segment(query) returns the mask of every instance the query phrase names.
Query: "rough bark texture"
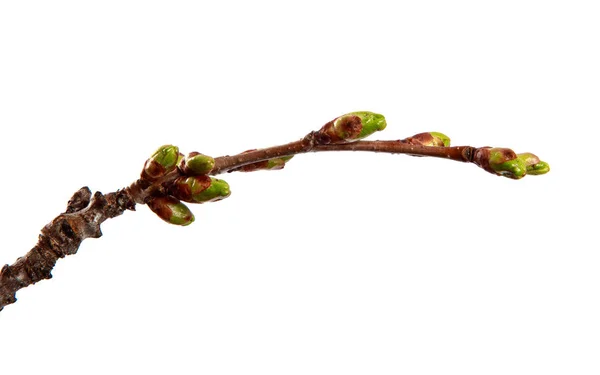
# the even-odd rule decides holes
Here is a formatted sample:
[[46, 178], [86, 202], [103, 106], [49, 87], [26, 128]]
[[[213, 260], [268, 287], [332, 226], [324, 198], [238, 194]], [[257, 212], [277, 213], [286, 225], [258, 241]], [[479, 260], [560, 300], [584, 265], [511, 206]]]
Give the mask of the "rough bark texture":
[[135, 203], [127, 189], [104, 195], [98, 191], [93, 195], [88, 187], [83, 187], [73, 195], [67, 206], [66, 211], [54, 219], [42, 229], [38, 242], [25, 256], [19, 258], [11, 265], [5, 265], [0, 271], [0, 311], [5, 306], [16, 301], [16, 291], [44, 279], [52, 278], [51, 272], [58, 259], [76, 253], [82, 241], [87, 238], [99, 238], [102, 234], [100, 228], [101, 223], [108, 219], [121, 215], [126, 210], [135, 210]]

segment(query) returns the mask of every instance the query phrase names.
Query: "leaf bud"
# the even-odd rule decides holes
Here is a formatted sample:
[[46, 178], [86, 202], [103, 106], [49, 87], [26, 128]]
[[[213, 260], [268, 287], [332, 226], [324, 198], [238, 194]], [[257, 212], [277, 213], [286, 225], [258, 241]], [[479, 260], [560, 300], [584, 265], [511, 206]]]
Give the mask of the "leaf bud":
[[360, 140], [378, 131], [385, 129], [386, 123], [384, 116], [376, 113], [365, 111], [353, 112], [340, 116], [324, 125], [318, 132], [320, 141], [324, 144], [348, 143]]
[[151, 157], [147, 159], [142, 170], [141, 177], [150, 181], [154, 181], [158, 179], [175, 168], [176, 165], [180, 156], [178, 147], [171, 145], [163, 145], [153, 153]]
[[193, 197], [207, 189], [212, 185], [212, 178], [204, 174], [199, 176], [181, 177], [176, 179], [169, 187], [170, 194], [183, 201], [192, 203], [196, 203]]
[[474, 156], [474, 162], [488, 172], [514, 179], [519, 179], [523, 177], [527, 174], [527, 168], [525, 163], [522, 159], [517, 157], [516, 153], [512, 150], [507, 148], [498, 148], [484, 147], [476, 150]]
[[150, 209], [159, 217], [163, 220], [171, 224], [185, 226], [190, 224], [195, 220], [194, 216], [188, 207], [173, 196], [160, 196], [149, 199], [147, 203]]
[[385, 129], [387, 125], [384, 115], [366, 111], [360, 111], [351, 113], [361, 118], [363, 127], [361, 132], [359, 135], [359, 139], [365, 138], [369, 136], [377, 131], [381, 131]]
[[414, 145], [419, 145], [431, 147], [450, 147], [450, 138], [443, 133], [435, 132], [426, 132], [417, 134], [404, 140], [407, 143]]
[[523, 160], [526, 166], [528, 176], [529, 175], [541, 175], [549, 172], [550, 168], [548, 163], [542, 161], [535, 155], [531, 153], [522, 153], [517, 155], [519, 159]]
[[179, 166], [182, 172], [186, 175], [192, 176], [208, 174], [214, 168], [215, 162], [214, 158], [197, 152], [191, 152], [180, 161]]
[[292, 156], [286, 156], [267, 160], [267, 165], [265, 169], [270, 170], [280, 170], [284, 168], [287, 162], [288, 161], [293, 158], [293, 154]]
[[226, 181], [216, 178], [210, 177], [211, 183], [209, 187], [195, 194], [192, 194], [192, 202], [197, 203], [213, 202], [227, 198], [231, 194], [229, 185]]

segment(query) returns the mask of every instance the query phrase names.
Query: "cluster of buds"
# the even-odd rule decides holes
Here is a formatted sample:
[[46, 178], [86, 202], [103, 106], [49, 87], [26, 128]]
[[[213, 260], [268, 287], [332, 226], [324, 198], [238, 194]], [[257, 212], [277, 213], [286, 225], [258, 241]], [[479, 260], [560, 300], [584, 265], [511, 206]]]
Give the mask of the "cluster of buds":
[[[218, 201], [230, 195], [229, 185], [224, 180], [213, 178], [208, 175], [214, 167], [215, 162], [212, 157], [195, 152], [184, 155], [180, 153], [178, 147], [171, 145], [163, 145], [145, 162], [140, 178], [151, 183], [160, 183], [161, 179], [165, 178], [165, 182], [146, 201], [150, 209], [163, 220], [172, 224], [181, 225], [190, 225], [194, 220], [194, 216], [190, 210], [182, 201], [190, 203], [201, 203]], [[174, 180], [168, 177], [175, 173]]]
[[542, 161], [535, 155], [531, 153], [526, 153], [516, 154], [513, 150], [506, 148], [501, 148], [483, 147], [476, 150], [473, 157], [473, 162], [488, 172], [513, 179], [519, 179], [527, 175], [539, 175], [547, 173], [550, 169], [548, 163]]
[[358, 112], [352, 112], [338, 117], [324, 125], [316, 134], [320, 144], [338, 144], [354, 142], [367, 137], [375, 132], [385, 129], [386, 125], [386, 121], [383, 115], [366, 111], [360, 111]]

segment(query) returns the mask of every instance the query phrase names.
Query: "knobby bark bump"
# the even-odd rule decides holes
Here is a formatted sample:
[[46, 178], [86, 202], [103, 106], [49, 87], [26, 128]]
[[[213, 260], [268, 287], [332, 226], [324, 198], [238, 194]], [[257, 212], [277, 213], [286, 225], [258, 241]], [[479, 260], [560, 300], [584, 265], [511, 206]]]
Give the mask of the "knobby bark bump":
[[176, 146], [165, 145], [156, 150], [145, 163], [139, 179], [126, 188], [104, 195], [99, 192], [93, 194], [87, 186], [77, 191], [68, 202], [66, 210], [42, 228], [37, 244], [25, 255], [19, 258], [11, 265], [4, 265], [0, 271], [0, 310], [16, 301], [16, 292], [20, 289], [52, 276], [51, 272], [58, 259], [77, 252], [82, 241], [88, 238], [98, 238], [102, 235], [100, 226], [105, 220], [119, 216], [126, 210], [135, 210], [136, 204], [145, 204], [162, 220], [175, 225], [190, 225], [194, 220], [194, 215], [184, 202], [198, 204], [218, 201], [228, 197], [231, 193], [228, 183], [212, 176], [236, 171], [243, 172], [283, 169], [294, 155], [311, 152], [334, 151], [365, 151], [435, 157], [474, 164], [492, 174], [517, 180], [529, 175], [540, 175], [549, 172], [549, 165], [530, 152], [518, 154], [507, 148], [492, 147], [450, 146], [450, 137], [438, 132], [423, 132], [401, 140], [367, 141], [362, 139], [386, 128], [387, 124], [384, 116], [369, 111], [359, 111], [339, 116], [299, 140], [279, 146], [249, 150], [236, 155], [213, 158], [198, 152], [182, 154]]

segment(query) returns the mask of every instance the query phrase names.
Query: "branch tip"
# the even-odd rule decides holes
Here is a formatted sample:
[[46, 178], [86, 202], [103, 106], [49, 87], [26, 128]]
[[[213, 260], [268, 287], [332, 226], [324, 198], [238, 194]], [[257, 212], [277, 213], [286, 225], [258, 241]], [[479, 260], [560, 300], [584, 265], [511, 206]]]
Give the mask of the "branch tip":
[[520, 179], [524, 177], [528, 174], [533, 175], [540, 175], [549, 172], [550, 168], [548, 163], [540, 161], [536, 155], [529, 153], [516, 154], [512, 149], [506, 148], [501, 148], [483, 147], [475, 150], [473, 162], [485, 170], [493, 174], [513, 179]]

